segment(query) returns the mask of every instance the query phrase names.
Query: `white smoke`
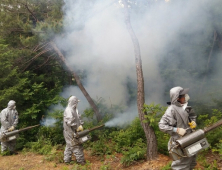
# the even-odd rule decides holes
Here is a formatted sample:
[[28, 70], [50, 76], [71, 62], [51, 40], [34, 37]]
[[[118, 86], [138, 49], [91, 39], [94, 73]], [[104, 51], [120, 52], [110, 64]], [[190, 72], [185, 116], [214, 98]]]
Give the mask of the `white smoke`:
[[48, 117], [46, 118], [41, 120], [40, 122], [41, 126], [52, 127], [54, 127], [56, 122], [58, 121], [54, 118], [50, 118]]
[[138, 113], [135, 106], [129, 108], [123, 113], [119, 113], [115, 114], [115, 117], [109, 121], [105, 123], [105, 126], [108, 127], [119, 127], [121, 128], [126, 126], [132, 122], [135, 118], [136, 117], [138, 116]]
[[[64, 11], [64, 34], [60, 37], [56, 37], [58, 47], [65, 52], [67, 60], [74, 70], [86, 70], [87, 76], [83, 81], [84, 86], [92, 98], [95, 99], [102, 97], [109, 103], [111, 100], [112, 104], [123, 106], [127, 108], [125, 114], [120, 114], [113, 120], [116, 124], [128, 122], [132, 120], [136, 115], [136, 99], [133, 105], [128, 108], [127, 101], [131, 98], [127, 88], [127, 77], [136, 84], [136, 75], [134, 51], [134, 47], [124, 21], [124, 14], [121, 6], [118, 1], [108, 0], [85, 1], [81, 0], [65, 0]], [[193, 45], [189, 43], [185, 46], [181, 44], [180, 34], [183, 33], [191, 36], [203, 30], [204, 33], [196, 38], [192, 43], [196, 44], [200, 44], [211, 36], [213, 28], [209, 23], [208, 11], [203, 8], [209, 1], [188, 1], [160, 2], [153, 2], [152, 5], [138, 7], [139, 10], [131, 10], [131, 22], [140, 44], [145, 84], [145, 93], [146, 103], [159, 103], [163, 104], [165, 88], [164, 80], [162, 80], [159, 70], [160, 62], [167, 58], [164, 57], [171, 54], [170, 47], [181, 48], [182, 54], [175, 57], [184, 57], [188, 58], [184, 64], [196, 67], [198, 62], [201, 68], [207, 62], [199, 57], [204, 53], [193, 49]], [[195, 86], [200, 82], [193, 79], [190, 73], [183, 73], [175, 77], [173, 84], [176, 86], [189, 87], [195, 91], [200, 87]], [[89, 106], [85, 98], [77, 87], [66, 87], [62, 96], [67, 97], [71, 95], [76, 95], [82, 101], [79, 105], [80, 111]], [[173, 59], [171, 63], [173, 69], [178, 69], [179, 65]], [[141, 3], [146, 1], [137, 1]], [[115, 125], [111, 123], [110, 127]]]
[[51, 105], [48, 110], [47, 109], [46, 115], [43, 115], [41, 121], [40, 119], [40, 124], [43, 126], [49, 127], [53, 127], [57, 124], [54, 123], [58, 122], [58, 121], [62, 115], [58, 115], [56, 116], [52, 113], [60, 111], [66, 109], [60, 104], [56, 104], [58, 105]]

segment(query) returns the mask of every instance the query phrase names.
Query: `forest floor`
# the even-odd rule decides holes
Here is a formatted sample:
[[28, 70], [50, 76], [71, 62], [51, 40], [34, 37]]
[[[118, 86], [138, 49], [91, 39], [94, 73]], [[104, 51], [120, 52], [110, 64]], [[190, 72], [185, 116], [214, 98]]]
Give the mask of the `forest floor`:
[[[165, 166], [171, 162], [170, 157], [160, 154], [156, 160], [152, 161], [142, 161], [134, 162], [134, 164], [127, 167], [124, 167], [121, 163], [121, 159], [122, 155], [120, 154], [109, 155], [104, 157], [92, 156], [88, 150], [84, 151], [87, 162], [85, 166], [77, 165], [73, 160], [73, 163], [68, 165], [64, 163], [62, 163], [63, 155], [62, 151], [59, 151], [60, 155], [57, 154], [49, 156], [47, 155], [41, 155], [29, 152], [21, 152], [17, 155], [7, 156], [0, 156], [0, 170], [161, 170]], [[206, 156], [209, 163], [217, 160], [218, 164], [218, 168], [222, 166], [222, 160], [217, 157], [216, 155], [212, 154], [207, 154]], [[198, 163], [195, 169], [201, 170], [205, 168]]]

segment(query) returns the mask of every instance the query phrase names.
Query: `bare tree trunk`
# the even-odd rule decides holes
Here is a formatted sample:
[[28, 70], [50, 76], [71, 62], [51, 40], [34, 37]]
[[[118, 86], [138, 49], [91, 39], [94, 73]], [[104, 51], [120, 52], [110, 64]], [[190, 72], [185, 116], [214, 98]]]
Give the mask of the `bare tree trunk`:
[[98, 109], [94, 102], [82, 84], [79, 77], [72, 69], [68, 64], [65, 59], [65, 58], [54, 42], [50, 42], [51, 47], [55, 50], [60, 58], [64, 63], [69, 70], [72, 74], [74, 78], [75, 79], [78, 86], [88, 101], [95, 113], [97, 120], [98, 121], [102, 120], [101, 119], [101, 117]]
[[143, 106], [145, 102], [144, 91], [144, 80], [143, 76], [142, 63], [140, 51], [140, 48], [138, 40], [133, 30], [130, 22], [130, 18], [128, 8], [128, 4], [126, 0], [123, 0], [125, 15], [125, 20], [127, 28], [132, 40], [134, 46], [135, 58], [136, 67], [137, 79], [137, 104], [139, 117], [146, 136], [147, 142], [147, 160], [151, 160], [156, 158], [157, 156], [157, 143], [156, 136], [152, 127], [148, 125], [150, 124], [148, 123], [144, 123], [144, 121], [142, 121], [146, 118], [144, 117], [145, 113], [143, 111]]

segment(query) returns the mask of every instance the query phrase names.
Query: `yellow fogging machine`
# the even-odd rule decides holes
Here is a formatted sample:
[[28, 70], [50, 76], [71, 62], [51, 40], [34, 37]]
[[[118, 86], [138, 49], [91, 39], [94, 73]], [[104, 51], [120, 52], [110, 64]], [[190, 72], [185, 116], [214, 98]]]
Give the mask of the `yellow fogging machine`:
[[185, 157], [191, 157], [200, 151], [209, 147], [210, 146], [205, 136], [205, 134], [217, 128], [222, 125], [222, 119], [211, 126], [207, 127], [206, 126], [203, 130], [201, 129], [197, 130], [191, 133], [176, 140], [172, 147], [170, 148], [169, 153], [172, 159], [174, 160], [178, 160]]

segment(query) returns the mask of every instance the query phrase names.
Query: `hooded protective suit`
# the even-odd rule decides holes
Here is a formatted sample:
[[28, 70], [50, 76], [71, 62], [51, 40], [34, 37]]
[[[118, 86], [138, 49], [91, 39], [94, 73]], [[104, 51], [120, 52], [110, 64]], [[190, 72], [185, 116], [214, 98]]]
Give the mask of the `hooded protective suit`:
[[71, 96], [69, 99], [67, 108], [65, 109], [63, 117], [63, 126], [64, 130], [63, 132], [66, 143], [66, 147], [64, 153], [64, 162], [68, 162], [67, 163], [71, 161], [72, 154], [74, 153], [75, 156], [78, 163], [82, 163], [85, 162], [83, 150], [83, 146], [80, 144], [78, 142], [75, 135], [77, 131], [77, 128], [84, 123], [81, 119], [80, 115], [78, 113], [77, 106], [78, 102], [78, 98], [74, 96]]
[[[10, 100], [8, 104], [8, 107], [2, 110], [0, 115], [1, 119], [1, 131], [0, 133], [9, 130], [13, 125], [14, 129], [17, 125], [18, 123], [18, 113], [16, 109], [15, 110], [16, 105], [15, 107], [16, 102], [12, 100]], [[1, 152], [3, 152], [7, 150], [7, 148], [8, 148], [10, 152], [14, 152], [16, 143], [16, 139], [8, 142], [1, 142]]]
[[[173, 129], [180, 128], [186, 129], [190, 127], [189, 126], [188, 123], [192, 121], [196, 121], [196, 116], [192, 108], [187, 106], [186, 108], [187, 103], [183, 105], [178, 102], [177, 100], [179, 96], [180, 91], [184, 90], [183, 89], [182, 87], [175, 87], [170, 90], [171, 105], [168, 108], [165, 113], [162, 117], [159, 123], [159, 129], [162, 131], [167, 133], [171, 135], [171, 137], [168, 143], [168, 150], [171, 148], [173, 143], [180, 137], [177, 132]], [[196, 154], [195, 156], [188, 158], [183, 158], [179, 160], [175, 161], [173, 161], [171, 166], [173, 170], [191, 170], [195, 167], [196, 163]], [[191, 133], [191, 131], [186, 131], [188, 132], [184, 135]]]

